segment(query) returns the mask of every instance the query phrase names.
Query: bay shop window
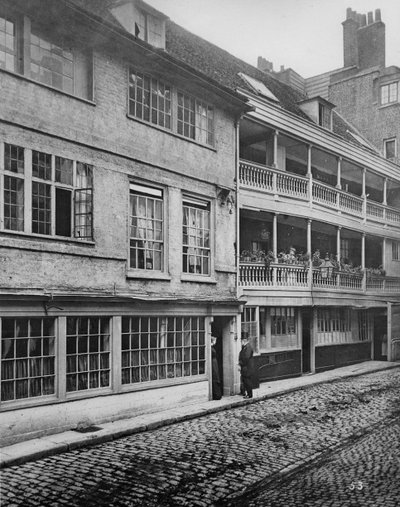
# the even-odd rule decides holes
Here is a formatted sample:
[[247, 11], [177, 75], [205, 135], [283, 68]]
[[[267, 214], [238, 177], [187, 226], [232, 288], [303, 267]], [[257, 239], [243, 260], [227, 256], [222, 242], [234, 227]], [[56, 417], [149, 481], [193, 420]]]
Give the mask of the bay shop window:
[[213, 107], [193, 95], [180, 91], [168, 84], [151, 76], [138, 72], [131, 66], [129, 72], [128, 115], [153, 124], [205, 145], [214, 146], [214, 111]]
[[365, 310], [355, 310], [348, 308], [319, 308], [317, 311], [317, 322], [316, 345], [322, 345], [352, 343], [371, 340], [373, 328], [372, 316]]
[[92, 239], [92, 177], [93, 169], [91, 165], [34, 150], [30, 150], [11, 144], [4, 143], [0, 147], [4, 152], [2, 159], [3, 163], [0, 167], [0, 176], [3, 188], [1, 212], [3, 230], [82, 239]]
[[[200, 378], [205, 379], [206, 367], [206, 322], [204, 317], [194, 316], [128, 316], [111, 318], [103, 316], [57, 317], [10, 317], [2, 318], [0, 327], [1, 373], [1, 395], [0, 402], [6, 406], [18, 402], [18, 406], [57, 399], [61, 400], [97, 394], [125, 391], [131, 388], [145, 387], [157, 380], [160, 384]], [[113, 326], [113, 319], [121, 321], [121, 325]]]

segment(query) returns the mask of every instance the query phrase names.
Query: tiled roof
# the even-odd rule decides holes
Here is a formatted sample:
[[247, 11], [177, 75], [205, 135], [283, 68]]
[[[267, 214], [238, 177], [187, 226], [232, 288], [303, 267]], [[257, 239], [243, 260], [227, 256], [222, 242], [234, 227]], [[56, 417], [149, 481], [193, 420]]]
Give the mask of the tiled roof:
[[[311, 121], [307, 115], [299, 108], [298, 103], [308, 98], [297, 89], [277, 80], [271, 75], [256, 68], [206, 40], [188, 31], [170, 20], [166, 20], [166, 52], [175, 59], [191, 67], [222, 86], [235, 92], [238, 88], [246, 89], [250, 92], [254, 92], [250, 85], [238, 75], [243, 73], [263, 83], [279, 101], [281, 107], [305, 120]], [[110, 12], [110, 8], [120, 0], [67, 0], [67, 2], [113, 25], [123, 31], [124, 29]], [[362, 137], [360, 133], [341, 116], [333, 113], [333, 132], [347, 141], [365, 149], [365, 146], [349, 133], [354, 132], [356, 136]]]
[[301, 116], [306, 117], [297, 105], [298, 101], [306, 98], [300, 92], [279, 81], [213, 44], [195, 35], [173, 22], [168, 20], [166, 32], [166, 48], [169, 53], [210, 77], [219, 83], [232, 89], [242, 88], [252, 91], [251, 87], [237, 74], [241, 72], [264, 83], [267, 87], [279, 100], [283, 108]]

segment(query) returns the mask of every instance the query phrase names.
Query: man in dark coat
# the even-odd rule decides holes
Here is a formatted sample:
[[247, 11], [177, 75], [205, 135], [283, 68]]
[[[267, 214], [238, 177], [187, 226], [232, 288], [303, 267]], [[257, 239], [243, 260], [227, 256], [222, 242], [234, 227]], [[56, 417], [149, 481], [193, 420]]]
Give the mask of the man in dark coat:
[[257, 387], [258, 381], [256, 384], [254, 381], [256, 374], [254, 361], [253, 354], [253, 350], [249, 342], [247, 333], [242, 333], [241, 343], [242, 347], [239, 356], [239, 362], [244, 391], [244, 398], [253, 398], [253, 387]]
[[218, 361], [216, 349], [215, 345], [216, 345], [217, 338], [211, 335], [211, 343], [212, 365], [212, 396], [214, 400], [219, 400], [222, 396], [221, 381], [219, 371]]

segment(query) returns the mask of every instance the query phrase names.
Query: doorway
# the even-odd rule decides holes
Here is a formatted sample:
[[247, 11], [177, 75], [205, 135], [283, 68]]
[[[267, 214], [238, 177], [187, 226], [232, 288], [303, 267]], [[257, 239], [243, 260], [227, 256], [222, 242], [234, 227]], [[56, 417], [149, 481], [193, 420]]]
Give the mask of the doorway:
[[217, 357], [218, 369], [221, 387], [221, 392], [224, 393], [224, 383], [223, 378], [224, 380], [223, 357], [223, 337], [225, 322], [223, 318], [216, 317], [211, 324], [211, 334], [217, 338], [215, 346], [216, 353]]
[[386, 315], [375, 315], [374, 322], [374, 333], [373, 340], [374, 344], [373, 349], [373, 359], [376, 360], [383, 361], [387, 360], [387, 319]]
[[310, 310], [303, 310], [302, 313], [302, 374], [311, 373], [311, 324], [311, 314]]

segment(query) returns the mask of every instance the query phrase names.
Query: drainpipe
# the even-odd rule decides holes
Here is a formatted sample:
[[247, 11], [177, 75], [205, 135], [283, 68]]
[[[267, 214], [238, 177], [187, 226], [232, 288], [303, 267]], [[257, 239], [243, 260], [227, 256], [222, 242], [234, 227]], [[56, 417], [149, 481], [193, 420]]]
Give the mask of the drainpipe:
[[312, 145], [310, 144], [308, 145], [307, 146], [307, 174], [309, 181], [309, 206], [312, 207], [313, 194], [313, 190], [312, 188], [313, 184], [312, 171]]
[[237, 118], [235, 125], [235, 162], [236, 196], [235, 194], [236, 202], [236, 213], [235, 217], [236, 223], [236, 263], [236, 298], [239, 299], [239, 291], [240, 269], [240, 206], [240, 197], [239, 193], [240, 181], [239, 151], [239, 126], [242, 115]]
[[365, 233], [363, 233], [361, 239], [361, 266], [363, 274], [362, 285], [362, 289], [365, 293], [366, 289], [366, 281], [365, 262], [365, 243], [366, 237]]
[[312, 220], [308, 218], [307, 223], [307, 251], [309, 256], [308, 279], [308, 285], [310, 289], [311, 291], [312, 289], [313, 277], [312, 254], [312, 243], [311, 239], [312, 235]]

